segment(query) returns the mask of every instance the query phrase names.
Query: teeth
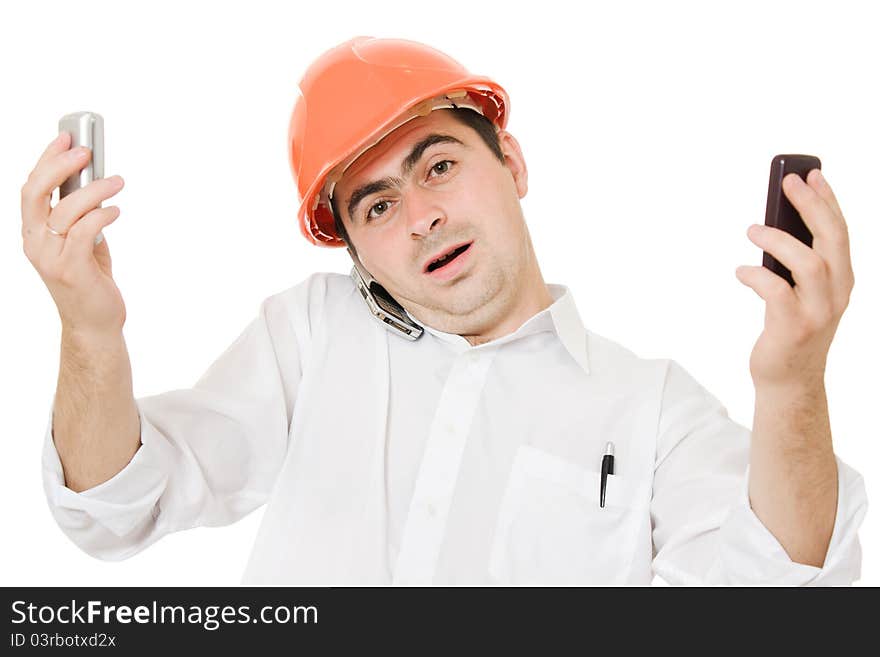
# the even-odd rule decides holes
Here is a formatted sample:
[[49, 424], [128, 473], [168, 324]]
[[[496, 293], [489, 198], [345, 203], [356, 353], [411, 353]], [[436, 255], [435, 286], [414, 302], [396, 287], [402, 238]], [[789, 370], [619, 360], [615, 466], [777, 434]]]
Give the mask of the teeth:
[[432, 262], [429, 267], [429, 271], [433, 271], [441, 266], [454, 255], [461, 252], [464, 247], [458, 247], [444, 256]]

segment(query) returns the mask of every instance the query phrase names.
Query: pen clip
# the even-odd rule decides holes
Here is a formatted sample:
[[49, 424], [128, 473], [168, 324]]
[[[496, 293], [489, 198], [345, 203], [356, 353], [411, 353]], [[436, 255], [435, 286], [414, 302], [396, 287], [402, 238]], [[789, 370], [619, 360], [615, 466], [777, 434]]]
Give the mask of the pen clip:
[[608, 474], [614, 474], [614, 445], [611, 441], [606, 444], [606, 449], [601, 462], [600, 491], [600, 508], [604, 508], [606, 495], [607, 481]]

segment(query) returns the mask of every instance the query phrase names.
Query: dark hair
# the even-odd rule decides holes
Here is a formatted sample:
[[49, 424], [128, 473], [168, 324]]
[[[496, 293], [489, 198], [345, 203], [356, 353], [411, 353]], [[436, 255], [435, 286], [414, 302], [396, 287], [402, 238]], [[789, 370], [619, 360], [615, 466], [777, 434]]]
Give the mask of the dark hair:
[[[495, 126], [491, 121], [481, 114], [469, 108], [453, 108], [448, 110], [455, 119], [474, 130], [479, 135], [496, 158], [504, 165], [505, 159], [500, 144]], [[336, 204], [336, 197], [330, 199], [335, 229], [338, 234], [352, 250], [356, 254], [357, 252], [348, 235]]]

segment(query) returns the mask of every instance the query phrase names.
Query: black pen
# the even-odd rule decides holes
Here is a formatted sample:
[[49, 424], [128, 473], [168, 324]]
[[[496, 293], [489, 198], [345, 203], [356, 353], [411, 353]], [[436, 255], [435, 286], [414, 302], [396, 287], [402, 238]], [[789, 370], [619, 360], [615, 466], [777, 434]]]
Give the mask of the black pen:
[[612, 442], [608, 442], [606, 446], [606, 451], [603, 457], [601, 467], [600, 500], [600, 507], [604, 509], [605, 503], [607, 476], [610, 474], [614, 475], [614, 446]]

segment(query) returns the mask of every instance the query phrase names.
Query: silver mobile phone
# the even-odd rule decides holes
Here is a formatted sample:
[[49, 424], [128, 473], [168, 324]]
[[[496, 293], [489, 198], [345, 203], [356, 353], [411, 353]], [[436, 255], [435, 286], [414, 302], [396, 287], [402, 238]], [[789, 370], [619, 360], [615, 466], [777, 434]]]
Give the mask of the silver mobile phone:
[[356, 286], [370, 311], [373, 317], [391, 331], [409, 340], [417, 340], [423, 333], [423, 328], [410, 317], [405, 310], [365, 269], [355, 254], [347, 247], [354, 264], [350, 274]]
[[[91, 156], [87, 165], [78, 173], [71, 176], [63, 182], [59, 189], [59, 200], [76, 190], [84, 187], [94, 180], [104, 178], [104, 124], [102, 116], [94, 112], [82, 111], [65, 115], [59, 120], [58, 127], [59, 132], [69, 132], [72, 136], [70, 149], [81, 146], [85, 146], [91, 150]], [[95, 246], [105, 238], [100, 231], [95, 240]], [[100, 203], [95, 208], [102, 207]]]

